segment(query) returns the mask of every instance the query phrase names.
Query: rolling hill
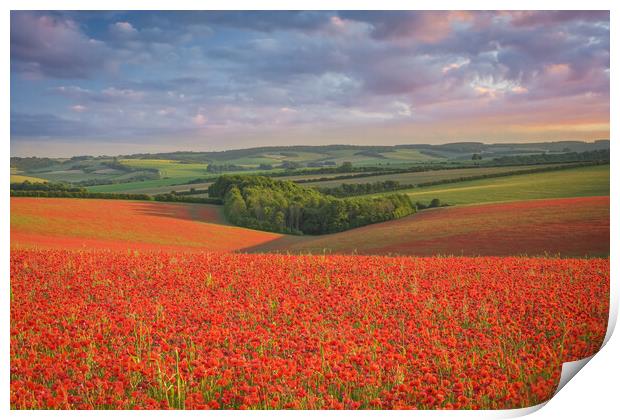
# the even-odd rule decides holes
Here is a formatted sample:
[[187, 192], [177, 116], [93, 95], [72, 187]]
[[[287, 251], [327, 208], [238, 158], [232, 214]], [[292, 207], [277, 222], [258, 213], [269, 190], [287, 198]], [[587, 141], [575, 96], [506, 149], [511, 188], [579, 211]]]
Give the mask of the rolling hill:
[[330, 235], [314, 236], [291, 236], [253, 230], [228, 225], [221, 213], [221, 207], [209, 205], [108, 200], [37, 198], [11, 198], [11, 247], [177, 250], [191, 252], [211, 251], [312, 253], [433, 255], [438, 254], [471, 255], [530, 255], [559, 254], [563, 256], [604, 256], [609, 254], [609, 196], [525, 201], [443, 208], [424, 211], [412, 216]]
[[11, 200], [11, 246], [18, 247], [122, 249], [138, 249], [190, 251], [236, 251], [277, 239], [282, 235], [230, 226], [223, 217], [220, 206], [207, 205], [134, 201], [54, 198], [13, 198]]
[[491, 255], [495, 256], [520, 255], [607, 256], [609, 252], [609, 197], [593, 197], [535, 200], [442, 208], [426, 210], [417, 214], [396, 220], [367, 226], [344, 232], [316, 237], [296, 237], [284, 236], [272, 242], [245, 249], [250, 252], [269, 252], [363, 254], [431, 255]]

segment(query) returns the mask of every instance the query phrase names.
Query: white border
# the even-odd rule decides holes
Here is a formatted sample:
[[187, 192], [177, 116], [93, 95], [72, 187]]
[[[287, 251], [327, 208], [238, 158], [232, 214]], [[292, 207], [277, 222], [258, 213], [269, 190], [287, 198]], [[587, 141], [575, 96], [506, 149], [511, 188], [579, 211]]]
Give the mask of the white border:
[[[431, 2], [420, 2], [385, 0], [378, 3], [367, 0], [349, 1], [301, 0], [265, 0], [258, 2], [249, 0], [200, 2], [187, 0], [177, 0], [170, 2], [159, 0], [134, 0], [130, 2], [115, 0], [94, 0], [87, 2], [74, 0], [38, 1], [25, 0], [19, 1], [10, 0], [4, 2], [0, 22], [3, 40], [1, 44], [5, 92], [9, 91], [10, 69], [10, 17], [9, 10], [54, 10], [189, 10], [198, 9], [221, 10], [287, 9], [310, 10], [324, 9], [333, 10], [358, 9], [379, 9], [458, 10], [581, 10], [611, 10], [611, 45], [617, 45], [619, 3], [606, 0], [589, 0], [585, 2], [553, 0], [490, 1], [486, 0], [435, 0]], [[617, 382], [620, 372], [619, 364], [620, 344], [618, 337], [612, 336], [608, 342], [578, 375], [541, 409], [532, 414], [531, 418], [542, 419], [573, 418], [611, 418], [612, 413], [617, 413]], [[10, 104], [9, 95], [4, 94], [0, 119], [5, 138], [0, 145], [2, 154], [7, 164], [0, 178], [0, 199], [3, 222], [1, 227], [4, 240], [1, 245], [2, 280], [0, 284], [1, 319], [0, 340], [0, 409], [4, 412], [9, 411], [9, 248], [10, 231], [8, 217], [10, 205], [8, 190], [9, 180], [8, 162], [10, 155]], [[521, 410], [517, 412], [410, 412], [394, 411], [372, 412], [277, 412], [278, 417], [285, 419], [309, 418], [314, 416], [364, 419], [381, 417], [400, 418], [434, 418], [446, 416], [453, 418], [503, 417], [524, 414]], [[242, 412], [125, 412], [113, 413], [123, 419], [146, 416], [150, 418], [195, 418], [207, 416], [211, 418], [269, 418], [275, 413], [258, 411]], [[618, 270], [617, 253], [618, 219], [611, 217], [611, 251], [612, 323], [617, 317], [617, 276]], [[618, 214], [620, 196], [618, 192], [618, 153], [616, 147], [612, 145], [611, 194], [611, 215]], [[12, 411], [8, 414], [13, 418], [50, 417], [76, 418], [83, 416], [85, 412], [40, 412]], [[610, 139], [614, 137], [618, 120], [616, 84], [612, 76], [611, 85], [611, 128]], [[95, 411], [87, 413], [89, 417], [103, 418], [109, 414], [105, 412]], [[612, 68], [618, 69], [618, 49], [612, 53]]]

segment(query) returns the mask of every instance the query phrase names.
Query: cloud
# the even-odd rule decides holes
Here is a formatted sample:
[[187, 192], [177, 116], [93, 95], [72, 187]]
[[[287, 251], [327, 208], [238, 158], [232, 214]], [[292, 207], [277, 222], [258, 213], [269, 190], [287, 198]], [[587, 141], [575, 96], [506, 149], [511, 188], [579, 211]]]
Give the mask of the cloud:
[[81, 121], [68, 119], [59, 117], [52, 114], [32, 114], [12, 113], [10, 118], [11, 122], [11, 137], [42, 138], [67, 138], [82, 137], [85, 133], [96, 134], [92, 127]]
[[203, 126], [207, 123], [208, 119], [203, 114], [199, 113], [192, 118], [192, 122], [197, 126]]
[[348, 11], [339, 13], [339, 17], [349, 20], [364, 22], [371, 26], [371, 33], [374, 38], [381, 39], [387, 39], [408, 38], [414, 41], [429, 43], [437, 42], [450, 34], [455, 24], [471, 20], [471, 13], [467, 12], [409, 11]]
[[[46, 136], [45, 124], [49, 125], [48, 133], [70, 133], [80, 127], [95, 136], [146, 142], [163, 135], [216, 138], [224, 132], [269, 138], [259, 133], [315, 132], [317, 136], [333, 130], [385, 127], [407, 123], [436, 125], [439, 133], [445, 127], [486, 130], [478, 121], [493, 121], [496, 133], [502, 122], [524, 125], [535, 120], [538, 127], [554, 125], [564, 112], [589, 116], [583, 128], [606, 122], [609, 106], [609, 17], [607, 13], [573, 12], [166, 12], [56, 13], [13, 12], [12, 37], [12, 82], [12, 111], [16, 118], [17, 133]], [[83, 79], [64, 81], [23, 79], [23, 75], [47, 79]], [[28, 117], [36, 129], [25, 127]]]
[[117, 22], [109, 26], [110, 30], [114, 35], [122, 37], [131, 37], [137, 34], [138, 32], [131, 23], [127, 22]]
[[13, 12], [11, 14], [11, 60], [12, 68], [20, 73], [33, 77], [74, 78], [80, 79], [88, 77], [102, 69], [105, 65], [105, 61], [108, 51], [104, 43], [86, 36], [75, 21], [27, 12]]
[[52, 92], [64, 97], [92, 103], [100, 102], [103, 103], [126, 103], [129, 101], [139, 101], [143, 99], [145, 94], [144, 92], [131, 89], [126, 89], [114, 87], [108, 87], [99, 91], [84, 88], [72, 85], [73, 86], [60, 86], [50, 89]]
[[193, 24], [202, 24], [224, 26], [245, 30], [250, 30], [264, 32], [270, 32], [280, 30], [309, 31], [318, 30], [330, 22], [333, 12], [319, 11], [250, 11], [246, 12], [228, 11], [200, 11], [191, 13], [177, 12], [169, 15], [171, 20], [177, 24], [181, 22]]
[[87, 107], [78, 104], [71, 107], [71, 110], [75, 112], [82, 113], [80, 112], [85, 112], [87, 109]]
[[512, 25], [519, 27], [546, 25], [550, 25], [573, 21], [581, 21], [592, 22], [609, 21], [610, 11], [586, 11], [568, 10], [566, 11], [517, 11], [509, 12]]

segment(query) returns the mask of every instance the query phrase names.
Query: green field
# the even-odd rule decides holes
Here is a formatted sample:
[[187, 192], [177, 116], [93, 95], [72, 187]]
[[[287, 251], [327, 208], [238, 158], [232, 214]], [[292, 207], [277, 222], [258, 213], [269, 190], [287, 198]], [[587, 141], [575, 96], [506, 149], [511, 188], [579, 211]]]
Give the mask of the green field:
[[602, 196], [609, 195], [610, 190], [609, 165], [586, 167], [560, 170], [540, 173], [510, 176], [440, 185], [436, 186], [404, 190], [414, 201], [427, 202], [438, 197], [442, 202], [454, 205], [525, 200], [535, 199], [596, 196]]
[[[296, 181], [340, 176], [343, 174], [311, 174], [318, 168], [333, 168], [348, 161], [360, 172], [365, 172], [363, 167], [376, 167], [384, 171], [392, 169], [408, 169], [412, 167], [449, 168], [434, 171], [332, 180], [305, 184], [309, 186], [334, 187], [343, 184], [365, 183], [392, 180], [405, 184], [417, 184], [515, 170], [521, 165], [532, 163], [522, 159], [511, 159], [516, 155], [534, 154], [550, 156], [559, 153], [601, 152], [608, 147], [608, 141], [590, 143], [580, 142], [556, 142], [525, 144], [505, 144], [457, 143], [442, 145], [359, 146], [345, 145], [264, 147], [216, 152], [179, 152], [117, 156], [77, 156], [70, 158], [11, 158], [11, 174], [29, 178], [12, 177], [12, 181], [41, 179], [53, 182], [64, 182], [84, 187], [93, 192], [143, 193], [152, 194], [207, 188], [211, 180], [221, 174], [208, 171], [208, 165], [235, 165], [226, 174], [281, 174], [287, 166], [284, 162], [294, 162], [299, 169], [308, 170], [308, 174], [279, 178]], [[504, 162], [514, 166], [492, 167], [494, 157], [510, 158]], [[270, 164], [273, 168], [270, 172], [259, 168], [259, 164]], [[473, 153], [481, 153], [483, 161], [472, 161]], [[605, 156], [601, 155], [578, 160], [605, 160]], [[197, 179], [203, 180], [202, 184], [187, 184]], [[550, 159], [539, 159], [535, 163], [547, 163]], [[486, 168], [472, 167], [481, 162]], [[465, 169], [448, 169], [469, 166]]]
[[[86, 188], [90, 191], [95, 192], [144, 193], [147, 193], [145, 191], [173, 185], [186, 183], [196, 178], [194, 175], [189, 177], [185, 177], [150, 180], [124, 183], [110, 184], [93, 186]], [[174, 187], [166, 189], [169, 191], [175, 189]]]
[[122, 159], [120, 163], [136, 169], [158, 169], [162, 178], [174, 178], [191, 177], [195, 178], [208, 176], [207, 168], [207, 164], [201, 163], [183, 163], [176, 161], [160, 159]]
[[128, 168], [109, 166], [116, 162], [110, 158], [86, 158], [77, 160], [65, 159], [54, 159], [51, 164], [44, 167], [31, 169], [24, 171], [17, 168], [11, 167], [11, 174], [40, 178], [53, 182], [57, 182], [78, 183], [86, 181], [97, 181], [124, 182], [135, 177], [149, 175], [149, 173], [138, 168], [134, 170]]
[[[183, 191], [187, 191], [192, 188], [201, 189], [207, 188], [211, 182], [192, 184], [187, 183], [198, 178], [216, 178], [220, 174], [214, 173], [202, 173], [200, 174], [194, 174], [190, 176], [182, 176], [170, 177], [154, 180], [141, 181], [100, 185], [87, 187], [88, 191], [97, 192], [136, 193], [153, 194], [167, 193], [174, 190], [178, 192]], [[226, 172], [226, 174], [244, 174], [248, 175], [259, 172], [265, 172], [257, 170], [248, 170], [246, 171], [238, 171]], [[272, 170], [273, 174], [281, 171], [279, 170]]]
[[[188, 191], [193, 188], [197, 190], [207, 189], [213, 182], [206, 182], [187, 184], [185, 178], [177, 178], [170, 180], [147, 181], [112, 185], [106, 185], [90, 187], [88, 189], [94, 192], [126, 192], [150, 194], [159, 194], [168, 193], [172, 191], [179, 192]], [[277, 177], [278, 180], [284, 180], [297, 181], [307, 179], [314, 179], [322, 177], [331, 178], [343, 175], [337, 172], [336, 174], [317, 174], [297, 175]], [[256, 172], [254, 171], [245, 171], [243, 172], [229, 172], [232, 173], [237, 173], [248, 174]], [[207, 177], [216, 177], [218, 174], [211, 174]], [[274, 170], [269, 173], [278, 173], [278, 170]], [[196, 179], [192, 177], [190, 180]]]

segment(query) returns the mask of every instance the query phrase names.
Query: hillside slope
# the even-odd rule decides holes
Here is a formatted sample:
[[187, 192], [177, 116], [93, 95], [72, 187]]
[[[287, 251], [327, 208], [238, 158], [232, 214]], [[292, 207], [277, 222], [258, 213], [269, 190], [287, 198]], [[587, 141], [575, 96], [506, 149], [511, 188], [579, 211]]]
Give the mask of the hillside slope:
[[460, 255], [493, 255], [497, 256], [526, 254], [531, 255], [558, 254], [565, 256], [605, 256], [609, 254], [609, 196], [576, 198], [536, 200], [442, 208], [424, 211], [409, 217], [334, 234], [315, 237], [283, 237], [273, 242], [263, 244], [246, 250], [252, 252], [276, 251], [283, 252], [339, 253], [425, 255], [447, 254]]
[[164, 203], [139, 201], [12, 197], [11, 202], [11, 246], [24, 247], [132, 249], [156, 249], [190, 251], [235, 251], [279, 238], [279, 234], [247, 229], [229, 225], [225, 220], [219, 206], [182, 203]]
[[155, 203], [131, 201], [36, 198], [11, 198], [11, 247], [21, 247], [176, 250], [194, 252], [202, 251], [367, 254], [434, 255], [438, 254], [503, 256], [524, 254], [531, 255], [558, 254], [565, 256], [607, 256], [609, 252], [609, 196], [538, 200], [442, 208], [424, 211], [409, 217], [329, 235], [313, 236], [291, 236], [247, 229], [228, 225], [218, 206], [179, 203]]

